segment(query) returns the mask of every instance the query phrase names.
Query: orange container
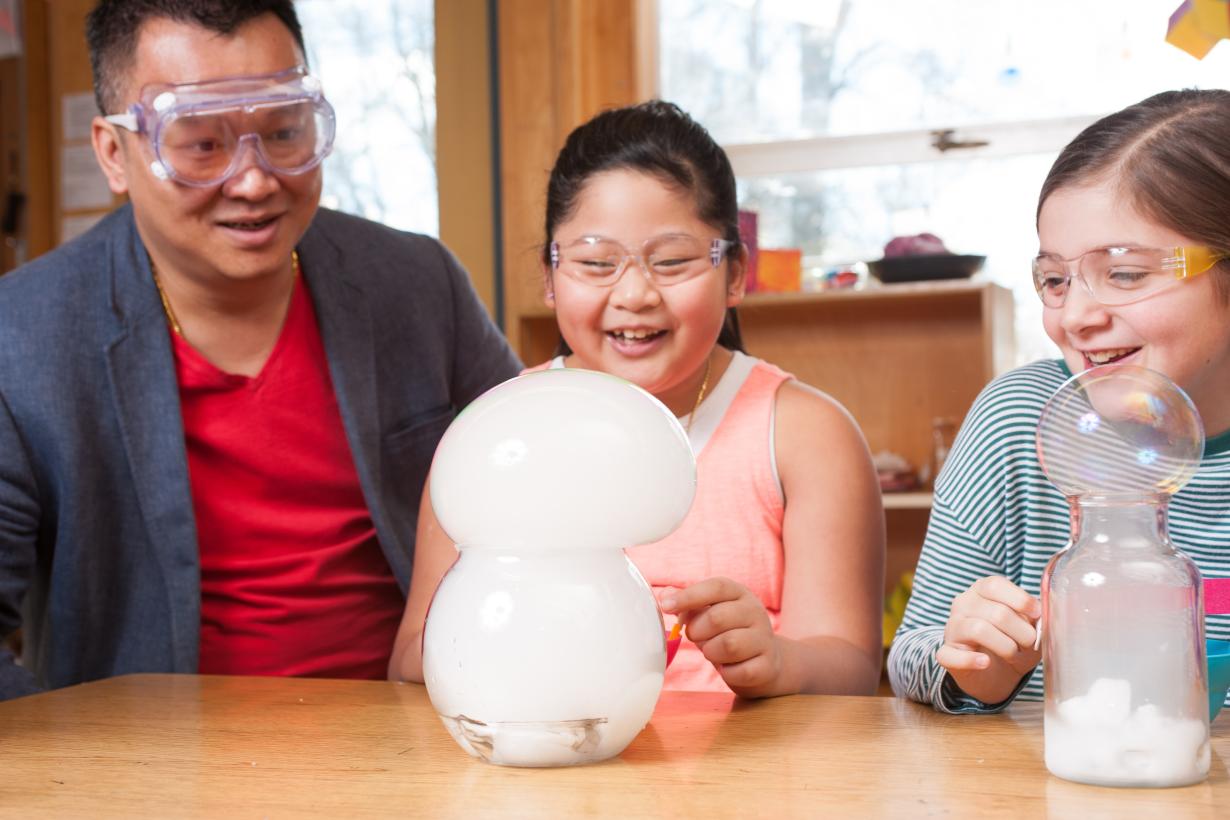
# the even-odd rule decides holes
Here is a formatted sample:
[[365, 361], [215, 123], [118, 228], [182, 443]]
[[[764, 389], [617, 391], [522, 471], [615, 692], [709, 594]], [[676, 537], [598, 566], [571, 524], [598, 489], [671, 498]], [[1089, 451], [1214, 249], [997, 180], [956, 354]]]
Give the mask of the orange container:
[[759, 248], [756, 286], [757, 292], [795, 292], [800, 290], [802, 264], [802, 249], [771, 249]]

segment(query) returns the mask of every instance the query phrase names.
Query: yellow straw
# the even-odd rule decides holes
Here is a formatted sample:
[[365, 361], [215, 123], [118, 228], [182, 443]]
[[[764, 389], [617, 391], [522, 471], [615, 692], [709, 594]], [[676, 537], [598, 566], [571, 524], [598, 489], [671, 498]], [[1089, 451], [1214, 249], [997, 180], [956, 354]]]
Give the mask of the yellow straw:
[[682, 621], [677, 621], [673, 626], [669, 634], [668, 640], [672, 641], [678, 639], [681, 633], [682, 625]]

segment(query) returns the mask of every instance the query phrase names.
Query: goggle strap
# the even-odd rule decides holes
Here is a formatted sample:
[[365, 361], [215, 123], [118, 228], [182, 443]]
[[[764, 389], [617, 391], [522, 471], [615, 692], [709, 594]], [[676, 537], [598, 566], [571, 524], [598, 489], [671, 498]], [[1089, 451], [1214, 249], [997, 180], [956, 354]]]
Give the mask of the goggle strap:
[[132, 132], [136, 133], [140, 133], [140, 121], [135, 113], [129, 112], [130, 113], [108, 115], [104, 117], [104, 120]]
[[1195, 276], [1205, 272], [1224, 257], [1205, 247], [1193, 247], [1179, 249], [1185, 258], [1185, 271], [1180, 276]]

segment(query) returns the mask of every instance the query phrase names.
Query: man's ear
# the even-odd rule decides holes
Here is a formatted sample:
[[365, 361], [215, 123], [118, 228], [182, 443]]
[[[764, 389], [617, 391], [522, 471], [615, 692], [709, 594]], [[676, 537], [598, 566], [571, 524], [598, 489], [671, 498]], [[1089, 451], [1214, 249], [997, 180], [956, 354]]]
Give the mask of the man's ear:
[[726, 301], [727, 307], [734, 307], [741, 303], [746, 295], [748, 252], [745, 245], [740, 244], [738, 252], [732, 256], [728, 256], [727, 262], [728, 266], [727, 281], [727, 297]]
[[132, 146], [123, 145], [123, 137], [118, 133], [119, 127], [107, 121], [100, 116], [96, 116], [91, 123], [91, 139], [96, 158], [112, 192], [117, 195], [127, 194], [129, 187], [124, 153]]

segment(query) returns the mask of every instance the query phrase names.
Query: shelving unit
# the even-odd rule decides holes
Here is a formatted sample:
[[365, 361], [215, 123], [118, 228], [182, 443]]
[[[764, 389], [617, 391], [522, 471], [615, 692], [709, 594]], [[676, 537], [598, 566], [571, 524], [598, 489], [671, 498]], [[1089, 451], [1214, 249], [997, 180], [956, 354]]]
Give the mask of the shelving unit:
[[885, 510], [929, 510], [931, 506], [933, 497], [931, 492], [916, 491], [900, 492], [883, 493], [882, 498]]
[[[861, 290], [812, 293], [751, 295], [739, 311], [747, 350], [774, 363], [839, 400], [858, 421], [873, 453], [886, 449], [901, 455], [916, 467], [929, 463], [932, 450], [932, 421], [949, 417], [958, 427], [984, 384], [1011, 366], [1014, 352], [1012, 295], [1006, 288], [982, 281], [950, 280], [871, 287]], [[885, 493], [887, 530], [886, 585], [890, 590], [902, 573], [915, 567], [932, 505], [930, 492]]]
[[[958, 427], [981, 387], [1012, 364], [1013, 350], [1011, 292], [989, 282], [959, 280], [882, 286], [858, 290], [809, 293], [750, 295], [739, 310], [747, 351], [777, 365], [839, 400], [859, 423], [873, 452], [890, 449], [916, 466], [927, 464], [932, 451], [932, 419], [951, 418]], [[916, 563], [931, 505], [930, 492], [885, 493], [888, 539], [886, 582], [891, 585]], [[526, 362], [540, 362], [552, 355], [558, 336], [553, 314], [536, 306], [516, 317], [520, 352]]]

